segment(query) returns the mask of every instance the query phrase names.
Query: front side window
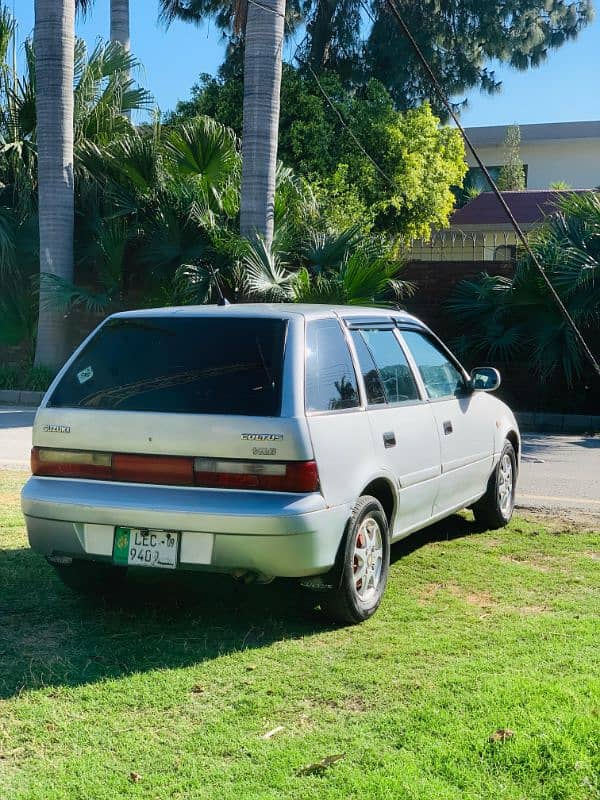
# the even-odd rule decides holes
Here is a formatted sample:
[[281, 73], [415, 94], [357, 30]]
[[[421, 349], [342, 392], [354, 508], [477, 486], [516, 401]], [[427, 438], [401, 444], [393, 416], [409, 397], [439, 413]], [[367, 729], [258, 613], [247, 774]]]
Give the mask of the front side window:
[[429, 398], [434, 399], [451, 396], [463, 396], [466, 391], [465, 379], [462, 373], [448, 358], [440, 348], [431, 341], [428, 337], [417, 331], [403, 331], [402, 335], [414, 358], [424, 383]]
[[324, 411], [339, 410], [357, 407], [360, 405], [357, 383], [350, 352], [337, 319], [312, 321], [307, 324], [306, 341], [306, 379], [305, 394], [307, 411]]
[[418, 388], [405, 355], [393, 330], [372, 329], [360, 332], [375, 362], [383, 387], [387, 403], [399, 403], [419, 400]]
[[68, 368], [49, 400], [49, 407], [62, 407], [149, 412], [189, 413], [264, 416], [280, 415], [284, 348], [287, 322], [283, 319], [242, 317], [174, 316], [122, 317], [109, 320], [95, 335]]

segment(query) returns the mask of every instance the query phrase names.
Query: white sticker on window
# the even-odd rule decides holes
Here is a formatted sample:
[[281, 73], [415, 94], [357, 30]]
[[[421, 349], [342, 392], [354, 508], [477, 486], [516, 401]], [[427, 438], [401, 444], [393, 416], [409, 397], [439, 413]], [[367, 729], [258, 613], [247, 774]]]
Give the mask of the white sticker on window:
[[92, 367], [89, 366], [77, 373], [77, 378], [80, 384], [83, 384], [91, 379], [94, 375]]

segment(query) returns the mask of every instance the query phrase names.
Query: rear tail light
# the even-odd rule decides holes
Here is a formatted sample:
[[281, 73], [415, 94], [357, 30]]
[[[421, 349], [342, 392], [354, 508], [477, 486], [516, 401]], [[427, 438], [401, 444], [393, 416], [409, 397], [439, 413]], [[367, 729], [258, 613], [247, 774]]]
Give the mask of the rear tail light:
[[69, 451], [33, 447], [31, 453], [31, 470], [34, 475], [88, 478], [110, 480], [112, 475], [111, 464], [111, 454], [95, 452]]
[[172, 456], [159, 456], [62, 450], [34, 447], [31, 452], [31, 470], [34, 475], [56, 477], [79, 478], [164, 485], [198, 486], [208, 488], [239, 489], [302, 493], [319, 491], [319, 479], [316, 461], [271, 462], [267, 461], [243, 461]]
[[285, 492], [313, 492], [318, 490], [319, 482], [316, 461], [288, 462], [249, 462], [202, 458], [196, 458], [194, 462], [194, 476], [196, 486], [235, 489], [250, 489]]
[[189, 457], [139, 455], [133, 454], [114, 454], [112, 458], [112, 480], [128, 482], [179, 485], [193, 485], [193, 459]]

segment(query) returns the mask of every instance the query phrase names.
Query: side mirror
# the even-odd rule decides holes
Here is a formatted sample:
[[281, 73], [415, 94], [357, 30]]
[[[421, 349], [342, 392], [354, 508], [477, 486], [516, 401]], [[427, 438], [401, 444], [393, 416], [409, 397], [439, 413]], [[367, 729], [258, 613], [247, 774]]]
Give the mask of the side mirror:
[[489, 367], [479, 367], [471, 370], [471, 375], [470, 386], [472, 390], [490, 392], [497, 390], [501, 383], [501, 375], [497, 369]]

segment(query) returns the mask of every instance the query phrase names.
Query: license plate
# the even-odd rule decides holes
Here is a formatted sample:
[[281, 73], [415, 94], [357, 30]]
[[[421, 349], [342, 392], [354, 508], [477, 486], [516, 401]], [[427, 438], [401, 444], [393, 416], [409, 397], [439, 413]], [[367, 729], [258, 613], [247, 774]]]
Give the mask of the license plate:
[[113, 562], [120, 565], [176, 569], [180, 534], [176, 532], [148, 529], [137, 529], [122, 527], [117, 527], [115, 531], [113, 554]]

